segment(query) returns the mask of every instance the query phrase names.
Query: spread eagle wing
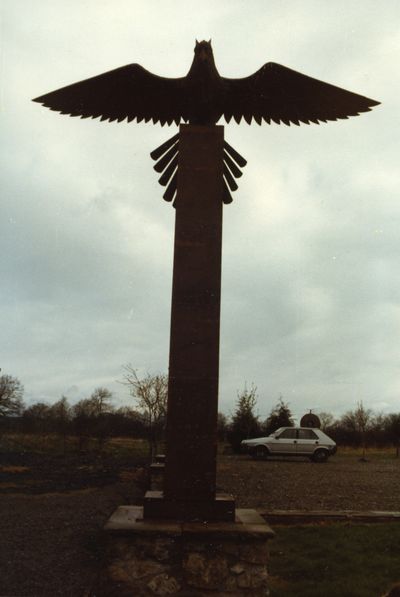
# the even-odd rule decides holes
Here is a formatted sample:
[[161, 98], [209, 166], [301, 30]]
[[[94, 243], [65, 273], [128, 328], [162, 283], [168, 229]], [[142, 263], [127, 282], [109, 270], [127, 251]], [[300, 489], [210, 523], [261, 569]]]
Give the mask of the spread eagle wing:
[[188, 106], [185, 78], [164, 78], [151, 73], [138, 64], [130, 64], [82, 81], [72, 84], [36, 98], [32, 101], [40, 103], [54, 111], [83, 118], [99, 118], [104, 120], [121, 122], [127, 118], [129, 122], [136, 118], [138, 122], [151, 120], [155, 123], [167, 124], [178, 123], [182, 120], [187, 120]]
[[272, 121], [278, 124], [282, 122], [288, 125], [292, 123], [298, 125], [302, 122], [308, 124], [312, 122], [317, 124], [331, 120], [344, 119], [369, 110], [380, 103], [376, 101], [313, 78], [276, 63], [269, 62], [251, 76], [239, 79], [223, 78], [224, 95], [222, 105], [223, 114], [226, 121], [230, 121], [232, 117], [239, 123], [242, 117], [250, 124], [252, 117], [260, 125], [263, 118], [268, 124]]

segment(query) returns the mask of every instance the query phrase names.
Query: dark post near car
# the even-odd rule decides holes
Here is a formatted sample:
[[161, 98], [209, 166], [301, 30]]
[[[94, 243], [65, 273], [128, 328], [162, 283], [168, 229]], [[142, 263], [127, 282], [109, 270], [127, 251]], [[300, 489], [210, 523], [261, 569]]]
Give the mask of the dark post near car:
[[155, 76], [137, 64], [128, 65], [41, 96], [33, 100], [63, 114], [112, 121], [132, 120], [180, 125], [180, 132], [152, 153], [158, 172], [163, 172], [159, 182], [167, 187], [163, 198], [174, 203], [176, 214], [170, 348], [166, 462], [164, 492], [146, 494], [144, 518], [234, 521], [235, 511], [233, 498], [216, 494], [216, 461], [221, 265], [222, 205], [232, 201], [230, 192], [237, 189], [236, 180], [246, 162], [223, 138], [223, 127], [216, 124], [220, 119], [261, 123], [307, 124], [347, 118], [369, 110], [379, 102], [317, 80], [270, 61], [250, 77], [239, 79], [221, 77], [216, 68], [210, 41], [196, 42], [194, 59], [187, 76], [173, 79]]

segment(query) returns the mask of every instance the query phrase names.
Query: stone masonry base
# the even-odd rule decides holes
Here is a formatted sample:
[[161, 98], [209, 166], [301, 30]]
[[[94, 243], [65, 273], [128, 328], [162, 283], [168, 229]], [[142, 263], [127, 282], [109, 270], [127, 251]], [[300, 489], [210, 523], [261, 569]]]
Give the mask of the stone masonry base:
[[158, 520], [143, 520], [143, 508], [135, 506], [120, 506], [105, 525], [107, 547], [103, 570], [92, 592], [92, 597], [137, 597], [158, 595], [203, 596], [243, 596], [266, 597], [268, 593], [267, 560], [268, 554], [267, 543], [275, 534], [255, 510], [237, 509], [235, 522], [211, 523], [182, 523]]

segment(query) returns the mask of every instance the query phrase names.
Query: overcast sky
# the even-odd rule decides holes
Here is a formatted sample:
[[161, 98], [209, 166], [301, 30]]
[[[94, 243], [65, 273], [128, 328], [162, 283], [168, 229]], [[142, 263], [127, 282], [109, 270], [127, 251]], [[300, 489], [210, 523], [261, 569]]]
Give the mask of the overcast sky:
[[164, 201], [149, 152], [175, 133], [178, 128], [74, 119], [47, 110], [29, 99], [77, 81], [135, 61], [154, 73], [166, 76], [184, 76], [191, 65], [195, 40], [211, 38], [218, 70], [223, 76], [248, 76], [270, 60], [383, 102], [371, 112], [352, 119], [315, 126], [225, 125], [225, 137], [248, 161], [232, 204], [224, 208], [220, 391], [220, 411], [233, 412], [238, 391], [254, 383], [258, 389], [258, 413], [265, 418], [281, 394], [298, 417], [311, 408], [341, 414], [363, 400], [365, 407], [384, 412], [400, 411], [400, 220], [399, 125], [400, 3], [396, 0], [228, 0], [1, 0], [1, 73], [0, 334], [0, 368], [23, 382], [26, 401], [57, 401], [64, 393], [73, 403], [103, 385], [115, 392], [116, 404], [129, 402], [127, 390], [117, 383], [127, 362], [143, 373], [167, 372], [172, 272], [174, 209]]

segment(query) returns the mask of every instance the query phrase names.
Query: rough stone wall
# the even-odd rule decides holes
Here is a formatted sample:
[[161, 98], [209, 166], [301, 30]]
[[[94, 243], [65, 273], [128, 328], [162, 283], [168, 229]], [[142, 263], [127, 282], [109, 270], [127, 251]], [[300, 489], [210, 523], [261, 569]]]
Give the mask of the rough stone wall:
[[268, 555], [267, 540], [256, 537], [234, 537], [214, 540], [203, 536], [175, 536], [140, 535], [127, 537], [116, 536], [110, 538], [102, 575], [92, 593], [92, 597], [110, 597], [114, 595], [121, 597], [135, 597], [159, 595], [204, 596], [241, 596], [248, 595], [259, 597], [268, 595], [266, 562]]

